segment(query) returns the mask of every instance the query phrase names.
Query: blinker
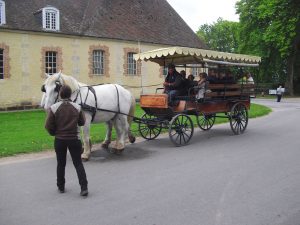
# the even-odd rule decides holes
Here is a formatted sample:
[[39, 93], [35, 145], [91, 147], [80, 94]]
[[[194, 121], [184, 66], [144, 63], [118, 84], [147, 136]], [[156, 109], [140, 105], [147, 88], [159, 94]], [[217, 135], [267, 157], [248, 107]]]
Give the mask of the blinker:
[[45, 85], [42, 85], [41, 90], [41, 91], [46, 93]]
[[56, 86], [54, 90], [55, 92], [59, 92], [59, 91], [62, 86], [60, 82], [56, 81], [55, 84], [56, 82]]

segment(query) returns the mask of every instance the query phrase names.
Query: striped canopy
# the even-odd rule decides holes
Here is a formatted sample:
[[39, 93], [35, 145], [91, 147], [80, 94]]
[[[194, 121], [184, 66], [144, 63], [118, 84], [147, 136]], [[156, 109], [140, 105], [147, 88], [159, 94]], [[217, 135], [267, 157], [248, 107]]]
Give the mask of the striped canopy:
[[137, 54], [134, 55], [135, 60], [140, 60], [149, 61], [157, 63], [161, 66], [166, 65], [170, 63], [174, 63], [175, 65], [198, 64], [202, 64], [206, 63], [211, 64], [219, 64], [237, 66], [250, 66], [255, 67], [259, 66], [259, 62], [261, 61], [261, 57], [241, 54], [237, 54], [201, 49], [182, 47], [171, 47], [167, 48], [162, 48], [149, 51]]

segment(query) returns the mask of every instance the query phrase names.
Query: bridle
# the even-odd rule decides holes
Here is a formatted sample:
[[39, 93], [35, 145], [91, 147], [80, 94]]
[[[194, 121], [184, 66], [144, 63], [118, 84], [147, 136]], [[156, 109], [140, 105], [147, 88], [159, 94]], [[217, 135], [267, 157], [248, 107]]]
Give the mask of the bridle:
[[[56, 95], [55, 104], [58, 100], [59, 96], [59, 92], [62, 86], [61, 82], [58, 80], [56, 80], [55, 83], [56, 87], [55, 85], [54, 92], [57, 92], [57, 97]], [[45, 93], [46, 93], [45, 84], [43, 84], [41, 88], [41, 91]]]

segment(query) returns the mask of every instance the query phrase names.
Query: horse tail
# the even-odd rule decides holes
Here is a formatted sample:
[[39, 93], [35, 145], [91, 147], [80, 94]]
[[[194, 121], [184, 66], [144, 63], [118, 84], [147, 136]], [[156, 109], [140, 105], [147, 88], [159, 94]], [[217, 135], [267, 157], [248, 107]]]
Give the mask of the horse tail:
[[135, 98], [132, 94], [131, 97], [131, 104], [128, 116], [127, 115], [128, 126], [129, 124], [128, 129], [128, 137], [130, 142], [133, 143], [135, 142], [135, 137], [132, 135], [131, 130], [131, 124], [133, 120], [135, 112], [136, 107], [136, 103]]

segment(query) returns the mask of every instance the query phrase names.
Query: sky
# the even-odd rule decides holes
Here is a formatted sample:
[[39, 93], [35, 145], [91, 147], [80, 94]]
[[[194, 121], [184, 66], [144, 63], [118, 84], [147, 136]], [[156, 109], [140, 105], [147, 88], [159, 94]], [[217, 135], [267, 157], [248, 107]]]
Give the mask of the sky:
[[221, 17], [225, 20], [239, 22], [239, 16], [235, 12], [235, 4], [238, 0], [167, 0], [168, 2], [177, 12], [183, 19], [192, 29], [194, 31], [198, 31], [199, 27], [204, 24], [211, 24], [217, 21], [218, 18]]

